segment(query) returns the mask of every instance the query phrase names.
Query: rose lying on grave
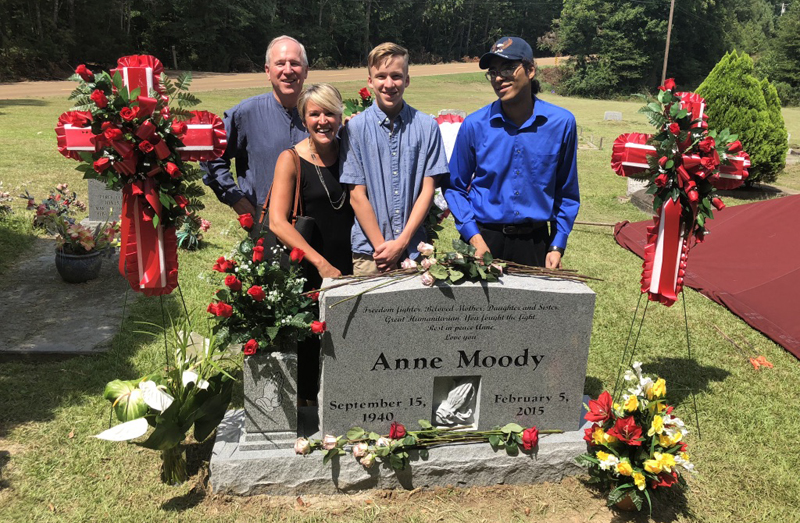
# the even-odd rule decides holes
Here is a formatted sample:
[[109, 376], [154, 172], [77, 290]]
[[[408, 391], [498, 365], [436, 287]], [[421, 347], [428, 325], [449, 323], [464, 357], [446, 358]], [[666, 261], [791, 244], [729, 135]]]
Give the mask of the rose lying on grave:
[[434, 427], [426, 420], [419, 420], [420, 431], [407, 431], [404, 425], [393, 420], [388, 435], [380, 435], [374, 432], [366, 432], [362, 427], [353, 427], [343, 436], [325, 435], [322, 440], [298, 438], [295, 444], [295, 452], [299, 455], [305, 455], [319, 449], [324, 450], [323, 463], [327, 463], [333, 458], [350, 452], [366, 468], [371, 467], [377, 459], [390, 464], [394, 469], [403, 470], [409, 463], [409, 450], [419, 449], [421, 459], [426, 459], [429, 447], [448, 444], [488, 442], [494, 449], [504, 448], [509, 455], [517, 455], [520, 446], [526, 451], [532, 451], [538, 446], [539, 434], [562, 433], [560, 430], [540, 430], [535, 427], [525, 429], [518, 424], [512, 423], [486, 431], [456, 430], [463, 427]]
[[686, 453], [687, 444], [682, 440], [688, 432], [680, 419], [672, 415], [673, 407], [667, 405], [665, 397], [667, 392], [665, 379], [654, 380], [642, 374], [641, 363], [635, 362], [631, 370], [626, 371], [625, 379], [630, 385], [621, 397], [622, 404], [613, 403], [611, 394], [603, 392], [597, 400], [590, 400], [584, 419], [595, 422], [592, 427], [585, 430], [588, 451], [576, 460], [587, 467], [592, 481], [608, 489], [608, 506], [614, 505], [629, 495], [636, 508], [641, 510], [645, 498], [651, 506], [649, 490], [679, 484], [685, 487], [685, 481], [678, 468], [692, 472], [694, 467]]

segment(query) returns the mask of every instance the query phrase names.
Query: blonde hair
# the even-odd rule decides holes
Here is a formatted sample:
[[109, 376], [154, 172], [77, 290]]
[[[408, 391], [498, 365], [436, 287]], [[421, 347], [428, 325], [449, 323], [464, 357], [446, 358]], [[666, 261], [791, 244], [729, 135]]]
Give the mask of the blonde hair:
[[324, 110], [332, 112], [340, 116], [343, 112], [343, 106], [341, 94], [336, 87], [326, 83], [322, 83], [309, 86], [302, 91], [299, 97], [297, 105], [298, 112], [303, 120], [305, 116], [306, 105], [309, 101], [313, 102]]
[[374, 67], [376, 68], [392, 57], [398, 56], [403, 58], [405, 63], [405, 71], [408, 72], [409, 58], [409, 54], [407, 49], [397, 44], [390, 42], [385, 42], [375, 47], [368, 55], [368, 70]]

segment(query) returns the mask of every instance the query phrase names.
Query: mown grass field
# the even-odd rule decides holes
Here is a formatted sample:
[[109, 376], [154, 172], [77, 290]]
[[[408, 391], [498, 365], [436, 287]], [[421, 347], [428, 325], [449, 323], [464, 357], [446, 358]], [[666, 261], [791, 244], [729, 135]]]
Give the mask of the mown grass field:
[[[186, 521], [407, 522], [442, 521], [618, 521], [627, 519], [605, 508], [603, 500], [578, 478], [558, 484], [405, 492], [372, 491], [350, 496], [272, 497], [236, 498], [216, 496], [204, 489], [204, 467], [183, 487], [165, 487], [158, 482], [159, 458], [154, 452], [131, 445], [102, 442], [91, 437], [108, 426], [108, 404], [101, 397], [105, 383], [115, 378], [133, 379], [162, 365], [163, 344], [135, 332], [138, 321], [160, 322], [158, 299], [138, 299], [109, 352], [98, 356], [57, 359], [40, 357], [0, 359], [0, 521], [131, 522]], [[666, 378], [671, 399], [691, 430], [689, 451], [697, 469], [685, 496], [658, 497], [652, 521], [800, 521], [800, 476], [796, 473], [800, 394], [796, 383], [800, 362], [723, 308], [689, 289], [686, 298], [694, 359], [687, 358], [682, 307], [650, 306], [637, 355], [647, 372]], [[576, 225], [564, 265], [603, 280], [589, 283], [597, 295], [586, 392], [593, 395], [612, 385], [638, 296], [641, 260], [615, 244], [610, 227]], [[87, 188], [71, 162], [57, 153], [53, 128], [58, 115], [70, 106], [64, 98], [0, 100], [0, 180], [13, 195], [27, 188], [39, 198], [57, 183], [68, 182], [84, 200]], [[603, 139], [604, 149], [580, 148], [579, 160], [582, 206], [578, 220], [609, 223], [648, 219], [625, 200], [626, 182], [609, 169], [610, 145], [619, 133], [650, 130], [636, 112], [641, 102], [568, 99], [545, 93], [542, 97], [574, 112], [582, 131], [582, 143]], [[180, 253], [181, 285], [198, 332], [209, 333], [204, 311], [218, 278], [209, 269], [217, 257], [229, 252], [241, 234], [233, 213], [208, 193], [202, 215], [213, 223], [202, 251]], [[433, 113], [446, 107], [471, 111], [493, 100], [493, 94], [479, 74], [413, 78], [406, 99], [416, 108]], [[0, 277], [23, 252], [33, 237], [23, 200], [17, 201], [13, 217], [0, 223]], [[715, 324], [734, 339], [749, 339], [776, 368], [756, 371], [712, 328]], [[259, 90], [232, 90], [201, 93], [203, 109], [220, 112]], [[783, 111], [794, 142], [800, 137], [800, 108]], [[777, 184], [800, 191], [800, 168], [792, 167]], [[702, 437], [698, 434], [688, 391], [695, 390]], [[193, 446], [195, 464], [209, 457], [210, 446]], [[355, 96], [362, 83], [337, 84], [346, 96]], [[607, 110], [622, 111], [623, 122], [602, 121]], [[165, 300], [174, 316], [181, 310], [177, 295]], [[13, 318], [4, 318], [3, 328], [14, 328]], [[746, 203], [735, 198], [726, 198], [727, 205]], [[234, 406], [241, 406], [241, 394], [237, 394]]]

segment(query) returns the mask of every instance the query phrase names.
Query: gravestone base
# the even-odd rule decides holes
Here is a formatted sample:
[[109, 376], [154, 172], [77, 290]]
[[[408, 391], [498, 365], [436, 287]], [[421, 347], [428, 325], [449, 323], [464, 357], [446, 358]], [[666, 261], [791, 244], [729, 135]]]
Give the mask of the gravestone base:
[[[306, 456], [297, 456], [293, 449], [253, 450], [244, 441], [244, 410], [228, 411], [218, 429], [210, 464], [210, 483], [215, 494], [244, 495], [269, 494], [277, 495], [332, 494], [371, 489], [407, 489], [454, 486], [458, 487], [557, 482], [568, 476], [582, 474], [586, 470], [575, 463], [575, 458], [586, 450], [583, 429], [556, 434], [541, 435], [536, 451], [531, 453], [521, 452], [516, 456], [508, 456], [504, 450], [495, 451], [486, 443], [443, 446], [430, 449], [427, 459], [420, 458], [418, 451], [410, 451], [410, 464], [405, 470], [397, 471], [377, 461], [369, 470], [361, 466], [350, 453], [323, 465], [322, 453], [318, 451]], [[317, 439], [321, 438], [320, 433], [308, 433], [317, 427], [316, 408], [303, 407], [298, 414], [299, 434]]]

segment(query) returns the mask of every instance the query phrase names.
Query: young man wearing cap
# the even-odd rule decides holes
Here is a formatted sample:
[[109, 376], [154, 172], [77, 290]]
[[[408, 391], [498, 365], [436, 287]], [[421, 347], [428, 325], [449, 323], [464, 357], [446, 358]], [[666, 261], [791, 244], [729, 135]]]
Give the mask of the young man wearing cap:
[[403, 99], [405, 88], [409, 85], [408, 64], [408, 51], [399, 45], [386, 42], [375, 47], [368, 56], [368, 85], [374, 91], [375, 103], [352, 119], [343, 130], [340, 155], [341, 174], [340, 182], [350, 184], [350, 201], [357, 219], [352, 231], [353, 271], [356, 276], [372, 275], [395, 268], [407, 257], [417, 257], [417, 244], [427, 239], [423, 224], [432, 203], [437, 176], [447, 174], [447, 161], [438, 125], [434, 119], [408, 105]]
[[494, 257], [527, 265], [560, 268], [563, 254], [579, 208], [579, 193], [576, 164], [577, 138], [575, 117], [569, 112], [534, 96], [539, 91], [532, 51], [528, 43], [517, 37], [503, 37], [481, 58], [480, 69], [489, 69], [486, 75], [499, 99], [468, 116], [460, 128], [450, 162], [450, 176], [445, 185], [445, 196], [462, 237], [476, 248], [476, 256], [481, 257], [488, 250]]

